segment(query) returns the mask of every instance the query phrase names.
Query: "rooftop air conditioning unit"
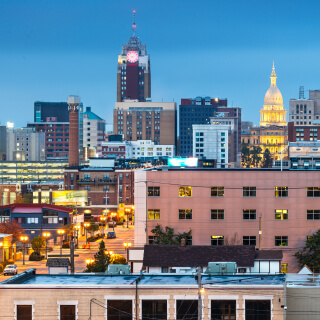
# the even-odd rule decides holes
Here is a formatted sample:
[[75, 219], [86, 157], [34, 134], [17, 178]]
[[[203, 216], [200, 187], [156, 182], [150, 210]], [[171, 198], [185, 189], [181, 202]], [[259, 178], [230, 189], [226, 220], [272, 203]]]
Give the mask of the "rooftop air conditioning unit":
[[212, 275], [231, 275], [236, 274], [237, 270], [237, 266], [236, 262], [210, 262], [208, 263], [208, 267], [205, 272], [206, 273]]

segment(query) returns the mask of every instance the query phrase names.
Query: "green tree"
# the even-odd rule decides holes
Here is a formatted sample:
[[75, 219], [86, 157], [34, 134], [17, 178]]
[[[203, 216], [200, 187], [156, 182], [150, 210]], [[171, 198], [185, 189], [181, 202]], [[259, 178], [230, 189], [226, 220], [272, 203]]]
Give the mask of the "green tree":
[[104, 241], [101, 241], [100, 243], [98, 252], [94, 255], [94, 262], [92, 263], [87, 265], [87, 267], [84, 272], [105, 272], [110, 262], [110, 256], [106, 251], [105, 245]]
[[244, 143], [242, 143], [241, 146], [241, 163], [242, 167], [244, 167], [249, 168], [251, 163], [250, 150], [248, 144]]
[[110, 264], [121, 264], [126, 265], [127, 263], [125, 257], [121, 256], [123, 255], [117, 254], [112, 254], [110, 258]]
[[155, 240], [154, 244], [176, 245], [178, 245], [181, 243], [181, 239], [183, 238], [187, 240], [187, 238], [191, 236], [191, 230], [188, 232], [174, 234], [174, 229], [167, 226], [166, 226], [164, 231], [162, 228], [158, 223], [155, 228], [150, 231], [155, 235]]
[[99, 224], [96, 224], [94, 219], [93, 218], [88, 222], [90, 222], [90, 226], [87, 229], [91, 236], [92, 236], [95, 234], [93, 233], [99, 230]]
[[309, 238], [307, 240], [305, 246], [302, 251], [303, 252], [297, 252], [293, 255], [297, 258], [299, 266], [301, 269], [305, 264], [315, 272], [319, 272], [320, 270], [320, 230], [319, 230]]
[[268, 148], [266, 148], [263, 154], [262, 167], [263, 168], [271, 168], [272, 166], [273, 161], [272, 160], [270, 152]]
[[259, 146], [252, 146], [254, 147], [250, 150], [251, 158], [251, 162], [254, 167], [258, 167], [259, 164], [261, 160], [261, 156], [260, 155], [262, 151], [261, 147]]
[[33, 250], [39, 254], [40, 254], [41, 250], [46, 247], [46, 242], [44, 238], [40, 236], [37, 236], [33, 238], [31, 242], [32, 248]]

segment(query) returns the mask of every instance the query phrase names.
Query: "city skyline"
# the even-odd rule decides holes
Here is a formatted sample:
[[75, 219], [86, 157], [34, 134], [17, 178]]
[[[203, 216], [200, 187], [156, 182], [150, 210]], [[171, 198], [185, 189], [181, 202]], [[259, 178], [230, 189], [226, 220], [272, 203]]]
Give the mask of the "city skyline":
[[274, 60], [278, 79], [278, 86], [283, 95], [285, 109], [289, 110], [289, 98], [298, 98], [299, 86], [304, 85], [306, 99], [309, 89], [318, 89], [316, 80], [320, 67], [316, 62], [319, 46], [314, 40], [319, 28], [316, 12], [320, 5], [313, 1], [306, 1], [302, 7], [298, 1], [273, 1], [264, 4], [249, 0], [243, 5], [237, 2], [205, 1], [196, 4], [192, 1], [151, 3], [143, 1], [130, 2], [125, 0], [121, 7], [114, 3], [75, 1], [56, 1], [52, 3], [43, 3], [39, 1], [20, 1], [13, 3], [6, 1], [0, 4], [0, 44], [0, 95], [2, 99], [2, 110], [1, 125], [11, 120], [18, 127], [33, 121], [33, 102], [38, 101], [66, 101], [69, 94], [78, 94], [85, 106], [91, 106], [94, 112], [111, 124], [114, 105], [116, 101], [116, 80], [117, 58], [121, 51], [121, 47], [132, 35], [132, 10], [136, 10], [136, 32], [142, 43], [147, 45], [152, 67], [152, 101], [176, 102], [180, 104], [180, 98], [193, 98], [197, 96], [208, 96], [228, 99], [228, 105], [242, 107], [242, 121], [252, 121], [257, 125], [259, 121], [259, 112], [263, 105], [263, 98], [269, 86], [272, 64]]

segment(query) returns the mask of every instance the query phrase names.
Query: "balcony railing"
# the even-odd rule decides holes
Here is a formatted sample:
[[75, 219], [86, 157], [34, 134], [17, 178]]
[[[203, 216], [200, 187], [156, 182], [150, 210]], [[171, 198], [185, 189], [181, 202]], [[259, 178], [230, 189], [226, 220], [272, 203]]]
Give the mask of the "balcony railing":
[[117, 183], [117, 179], [97, 179], [97, 183], [98, 185], [101, 184], [115, 184]]
[[81, 179], [77, 180], [77, 183], [80, 184], [95, 184], [95, 179]]

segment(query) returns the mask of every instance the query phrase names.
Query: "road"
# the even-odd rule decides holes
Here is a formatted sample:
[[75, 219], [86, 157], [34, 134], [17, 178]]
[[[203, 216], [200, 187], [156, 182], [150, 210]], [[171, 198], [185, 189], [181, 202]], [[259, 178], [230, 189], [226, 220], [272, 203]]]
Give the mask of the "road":
[[[115, 228], [117, 238], [113, 239], [104, 238], [106, 249], [122, 255], [126, 257], [126, 253], [125, 249], [123, 245], [124, 242], [131, 242], [133, 246], [134, 234], [134, 229], [131, 227], [127, 229], [119, 226]], [[86, 267], [85, 259], [93, 258], [95, 253], [98, 251], [99, 245], [100, 240], [91, 244], [91, 249], [82, 249], [82, 244], [85, 244], [85, 237], [81, 237], [79, 240], [79, 249], [75, 249], [75, 254], [80, 255], [77, 257], [75, 257], [75, 272], [82, 272]], [[26, 257], [24, 266], [22, 260], [17, 260], [15, 264], [18, 266], [18, 272], [20, 273], [31, 268], [37, 269], [37, 274], [48, 274], [48, 269], [46, 266], [46, 260], [40, 261], [28, 261], [28, 255]], [[53, 252], [48, 252], [48, 256], [53, 255], [60, 255], [60, 246], [55, 246]], [[70, 255], [70, 250], [68, 249], [62, 249], [62, 255]], [[1, 282], [9, 278], [11, 276], [4, 276], [2, 273], [0, 276], [0, 282]], [[110, 228], [106, 229], [106, 233], [113, 230]]]

